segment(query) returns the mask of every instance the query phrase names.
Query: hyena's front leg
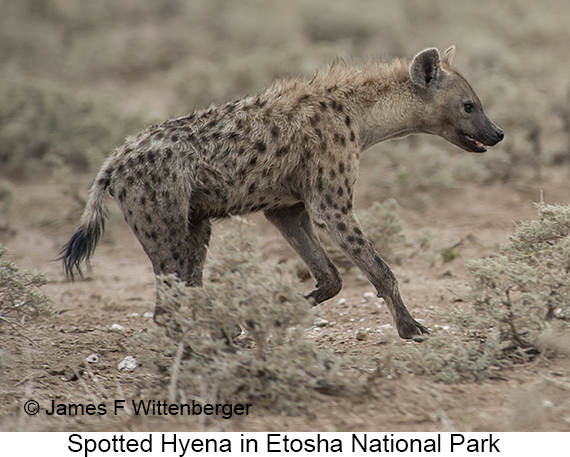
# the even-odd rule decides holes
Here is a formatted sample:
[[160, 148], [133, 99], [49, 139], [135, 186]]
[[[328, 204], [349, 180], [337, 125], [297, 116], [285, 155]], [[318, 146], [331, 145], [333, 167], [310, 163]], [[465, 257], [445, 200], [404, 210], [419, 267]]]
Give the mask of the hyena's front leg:
[[317, 288], [308, 294], [307, 298], [315, 305], [331, 298], [338, 294], [342, 287], [342, 277], [328, 256], [314, 232], [310, 218], [303, 202], [293, 206], [265, 211], [266, 218], [276, 226], [288, 242], [301, 257], [317, 281]]
[[409, 313], [401, 298], [397, 281], [392, 271], [382, 259], [363, 232], [354, 214], [349, 213], [341, 218], [333, 216], [325, 211], [319, 218], [323, 223], [323, 227], [331, 238], [366, 276], [376, 289], [379, 297], [384, 299], [394, 319], [400, 337], [408, 339], [418, 335], [429, 333], [426, 327], [417, 322]]

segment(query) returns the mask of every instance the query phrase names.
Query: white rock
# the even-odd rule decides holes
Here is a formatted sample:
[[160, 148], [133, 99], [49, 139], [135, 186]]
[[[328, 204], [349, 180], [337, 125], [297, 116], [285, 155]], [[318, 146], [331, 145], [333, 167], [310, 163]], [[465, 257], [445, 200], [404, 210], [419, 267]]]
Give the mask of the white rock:
[[131, 371], [137, 368], [137, 363], [136, 359], [132, 356], [126, 356], [118, 365], [118, 370], [121, 371]]
[[317, 327], [326, 327], [328, 323], [328, 321], [324, 319], [320, 318], [319, 318], [315, 321], [314, 325]]
[[85, 359], [87, 363], [91, 363], [91, 364], [100, 362], [97, 354], [92, 354]]

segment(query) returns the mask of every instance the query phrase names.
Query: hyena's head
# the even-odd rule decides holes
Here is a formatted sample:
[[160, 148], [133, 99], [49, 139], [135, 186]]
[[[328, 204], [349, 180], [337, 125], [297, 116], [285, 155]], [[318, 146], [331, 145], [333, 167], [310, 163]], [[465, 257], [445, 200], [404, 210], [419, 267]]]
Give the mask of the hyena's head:
[[438, 135], [469, 152], [485, 152], [488, 146], [493, 146], [503, 139], [504, 132], [487, 117], [477, 96], [467, 81], [456, 71], [450, 66], [456, 47], [450, 47], [441, 57], [437, 49], [431, 48], [422, 51], [414, 58], [410, 67], [410, 73], [421, 108], [418, 112], [421, 119], [418, 119], [424, 132]]

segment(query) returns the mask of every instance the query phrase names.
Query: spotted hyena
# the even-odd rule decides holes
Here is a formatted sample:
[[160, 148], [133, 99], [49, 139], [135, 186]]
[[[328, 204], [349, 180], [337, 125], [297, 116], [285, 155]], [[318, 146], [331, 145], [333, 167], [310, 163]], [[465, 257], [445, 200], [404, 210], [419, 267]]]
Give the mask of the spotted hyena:
[[[308, 266], [317, 283], [316, 288], [306, 296], [311, 303], [318, 304], [337, 295], [343, 286], [341, 276], [315, 235], [313, 225], [320, 226], [366, 276], [389, 307], [401, 338], [409, 338], [427, 332], [426, 328], [412, 318], [401, 299], [396, 278], [363, 232], [353, 212], [353, 193], [358, 171], [361, 152], [378, 142], [422, 132], [437, 135], [468, 151], [483, 152], [503, 139], [503, 132], [484, 114], [480, 101], [468, 83], [451, 65], [453, 46], [441, 56], [435, 47], [421, 51], [410, 63], [400, 58], [389, 62], [369, 62], [358, 69], [339, 62], [310, 79], [296, 78], [276, 82], [260, 94], [206, 109], [150, 127], [131, 137], [110, 155], [96, 177], [79, 228], [62, 250], [63, 265], [67, 275], [73, 279], [75, 270], [81, 275], [80, 264], [89, 260], [103, 231], [106, 191], [115, 197], [127, 221], [149, 257], [156, 275], [174, 273], [190, 286], [200, 286], [213, 220], [262, 210], [268, 220], [275, 225]], [[163, 311], [158, 302], [155, 317]]]

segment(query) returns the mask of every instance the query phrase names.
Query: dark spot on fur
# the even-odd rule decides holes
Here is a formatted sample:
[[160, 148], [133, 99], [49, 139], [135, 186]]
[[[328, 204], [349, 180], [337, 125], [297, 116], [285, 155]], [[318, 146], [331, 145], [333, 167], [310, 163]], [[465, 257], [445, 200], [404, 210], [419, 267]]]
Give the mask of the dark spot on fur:
[[345, 223], [341, 222], [340, 221], [337, 225], [338, 230], [340, 230], [342, 232], [346, 232], [347, 230], [347, 225]]
[[147, 215], [146, 213], [145, 218], [147, 222], [147, 223], [152, 224], [152, 218], [148, 213]]
[[262, 153], [266, 151], [266, 147], [265, 143], [260, 141], [261, 142], [256, 142], [255, 147], [260, 153]]
[[363, 234], [362, 230], [358, 227], [354, 227], [352, 231], [358, 235], [363, 235]]
[[362, 251], [361, 248], [354, 248], [352, 251], [354, 255], [360, 255]]
[[355, 142], [356, 138], [355, 134], [352, 130], [350, 133], [350, 140], [351, 142]]
[[257, 162], [257, 157], [255, 156], [250, 159], [249, 164], [250, 166], [254, 166]]
[[330, 206], [334, 205], [333, 204], [333, 201], [331, 196], [329, 195], [331, 194], [326, 194], [325, 197], [326, 203]]
[[99, 187], [107, 188], [110, 184], [110, 178], [107, 176], [103, 176], [97, 181], [96, 185]]
[[289, 151], [289, 149], [287, 146], [283, 146], [278, 149], [277, 148], [276, 155], [279, 157], [286, 155]]
[[343, 196], [344, 192], [343, 188], [342, 187], [338, 187], [337, 192], [337, 194], [341, 197]]
[[340, 174], [344, 174], [345, 172], [345, 166], [344, 162], [341, 161], [339, 164], [339, 172]]
[[375, 255], [374, 259], [376, 263], [380, 266], [384, 268], [385, 267], [385, 263], [384, 262], [379, 255]]
[[235, 141], [239, 136], [239, 135], [236, 131], [232, 131], [227, 134], [227, 136], [228, 140], [233, 141]]
[[343, 105], [335, 100], [332, 100], [331, 103], [332, 108], [337, 111], [342, 113], [344, 110], [344, 109]]
[[330, 171], [330, 175], [331, 179], [335, 179], [336, 175], [336, 171], [335, 173], [334, 169], [331, 169]]

